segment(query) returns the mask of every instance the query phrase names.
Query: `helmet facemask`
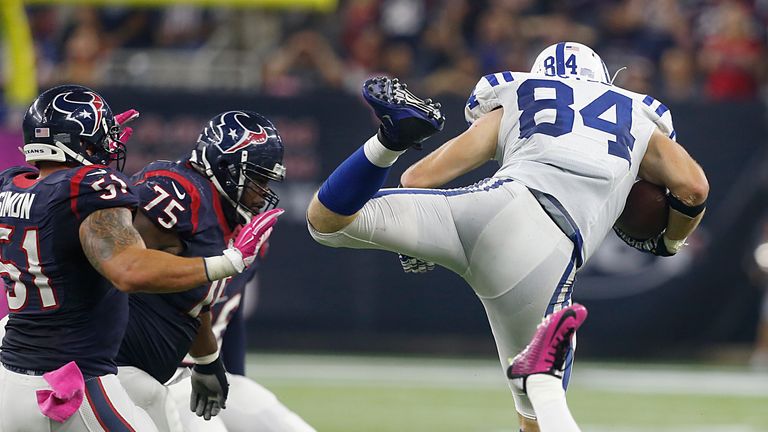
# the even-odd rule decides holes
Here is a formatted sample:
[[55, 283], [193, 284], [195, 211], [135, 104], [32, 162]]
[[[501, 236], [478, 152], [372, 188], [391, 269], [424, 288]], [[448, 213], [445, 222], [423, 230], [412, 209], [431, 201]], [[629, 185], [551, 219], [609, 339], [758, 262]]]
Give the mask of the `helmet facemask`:
[[[269, 181], [282, 182], [285, 176], [285, 167], [278, 163], [270, 169], [247, 160], [247, 152], [243, 151], [242, 156], [242, 161], [235, 165], [231, 165], [222, 170], [226, 176], [224, 187], [227, 197], [237, 213], [247, 222], [256, 214], [275, 208], [279, 202], [279, 195], [267, 186]], [[263, 205], [254, 206], [252, 202], [245, 202], [248, 197], [259, 196], [263, 201]]]
[[104, 119], [104, 128], [106, 132], [102, 138], [97, 142], [92, 142], [81, 137], [81, 145], [87, 155], [87, 159], [94, 164], [107, 165], [114, 163], [117, 170], [122, 172], [126, 161], [127, 149], [124, 142], [120, 141], [121, 128], [116, 124], [108, 125]]
[[121, 172], [123, 171], [127, 156], [127, 148], [124, 142], [120, 141], [121, 131], [120, 126], [115, 125], [110, 128], [110, 132], [108, 135], [108, 141], [106, 147], [109, 157], [109, 163], [114, 162], [116, 165], [116, 169]]

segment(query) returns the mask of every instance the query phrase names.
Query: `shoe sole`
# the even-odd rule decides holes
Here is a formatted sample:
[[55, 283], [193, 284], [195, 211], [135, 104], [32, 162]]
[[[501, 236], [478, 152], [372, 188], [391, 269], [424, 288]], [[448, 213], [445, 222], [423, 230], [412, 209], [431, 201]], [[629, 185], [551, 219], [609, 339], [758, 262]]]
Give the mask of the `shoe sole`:
[[398, 105], [411, 108], [417, 110], [431, 118], [437, 120], [441, 118], [440, 107], [440, 103], [432, 102], [431, 99], [422, 100], [409, 91], [405, 83], [400, 83], [397, 78], [391, 79], [384, 77], [377, 77], [366, 82], [366, 96], [377, 104]]

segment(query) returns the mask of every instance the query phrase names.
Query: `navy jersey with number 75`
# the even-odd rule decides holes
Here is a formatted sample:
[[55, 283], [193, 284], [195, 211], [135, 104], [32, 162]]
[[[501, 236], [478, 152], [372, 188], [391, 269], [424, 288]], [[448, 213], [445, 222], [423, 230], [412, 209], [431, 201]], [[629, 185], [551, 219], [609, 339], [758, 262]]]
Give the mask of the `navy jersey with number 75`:
[[[140, 211], [160, 229], [173, 232], [181, 242], [183, 250], [179, 255], [187, 257], [205, 257], [219, 255], [225, 248], [231, 231], [225, 217], [221, 200], [212, 183], [185, 162], [155, 161], [132, 177], [135, 189], [140, 198]], [[182, 292], [165, 294], [131, 294], [130, 299], [130, 318], [125, 336], [117, 358], [118, 365], [138, 367], [161, 382], [167, 381], [175, 372], [177, 366], [187, 353], [199, 327], [198, 315], [202, 312], [207, 312], [223, 291], [228, 279], [223, 279]]]
[[95, 211], [117, 207], [136, 208], [139, 200], [129, 187], [129, 180], [120, 173], [104, 166], [90, 165], [57, 171], [42, 179], [37, 179], [37, 171], [29, 167], [13, 167], [0, 174], [0, 273], [3, 277], [10, 313], [0, 356], [3, 364], [25, 370], [48, 371], [56, 369], [74, 360], [86, 377], [117, 373], [114, 359], [128, 319], [127, 296], [117, 290], [91, 266], [81, 247], [79, 231], [81, 222]]

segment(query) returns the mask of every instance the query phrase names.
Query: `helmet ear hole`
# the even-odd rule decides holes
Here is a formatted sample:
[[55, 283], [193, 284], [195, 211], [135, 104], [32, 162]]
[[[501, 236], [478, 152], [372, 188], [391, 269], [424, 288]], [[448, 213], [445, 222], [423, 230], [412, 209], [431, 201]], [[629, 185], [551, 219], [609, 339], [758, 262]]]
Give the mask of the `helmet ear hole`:
[[225, 173], [224, 179], [223, 179], [226, 186], [233, 184], [236, 176], [235, 168], [222, 158], [219, 158], [216, 164], [216, 170]]

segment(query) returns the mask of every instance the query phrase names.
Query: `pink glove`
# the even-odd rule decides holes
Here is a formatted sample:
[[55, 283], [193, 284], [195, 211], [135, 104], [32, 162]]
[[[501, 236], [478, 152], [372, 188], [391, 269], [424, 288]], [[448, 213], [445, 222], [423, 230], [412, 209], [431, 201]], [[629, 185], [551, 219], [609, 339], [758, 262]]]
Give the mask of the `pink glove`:
[[134, 130], [130, 127], [124, 127], [124, 125], [138, 118], [140, 114], [136, 109], [130, 109], [126, 111], [119, 114], [115, 115], [115, 122], [122, 128], [118, 141], [124, 144], [129, 140]]
[[206, 275], [210, 281], [218, 280], [241, 273], [252, 264], [258, 254], [266, 248], [267, 241], [279, 216], [286, 210], [278, 208], [256, 215], [242, 228], [230, 247], [224, 250], [222, 255], [204, 258]]
[[136, 109], [130, 109], [126, 111], [119, 114], [115, 115], [115, 120], [118, 125], [121, 126], [125, 124], [138, 118], [140, 114]]
[[239, 251], [242, 257], [245, 267], [251, 265], [259, 252], [267, 243], [267, 241], [272, 232], [274, 226], [277, 222], [277, 218], [284, 213], [284, 209], [277, 208], [254, 216], [249, 223], [245, 225], [235, 240], [233, 248]]

